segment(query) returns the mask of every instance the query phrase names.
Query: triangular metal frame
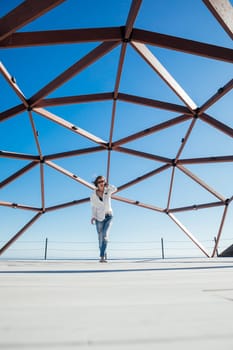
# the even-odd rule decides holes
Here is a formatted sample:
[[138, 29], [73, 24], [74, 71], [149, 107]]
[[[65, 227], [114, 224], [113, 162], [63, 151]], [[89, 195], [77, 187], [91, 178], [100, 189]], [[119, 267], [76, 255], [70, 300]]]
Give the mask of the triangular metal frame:
[[[126, 22], [125, 27], [76, 29], [70, 30], [54, 30], [43, 32], [15, 32], [20, 28], [62, 3], [64, 1], [46, 0], [27, 0], [3, 17], [0, 21], [0, 47], [6, 48], [73, 43], [102, 42], [60, 75], [27, 99], [5, 66], [0, 62], [0, 72], [22, 103], [0, 113], [0, 123], [23, 112], [27, 112], [31, 124], [38, 155], [15, 153], [0, 150], [0, 157], [5, 158], [28, 160], [28, 164], [1, 182], [0, 188], [3, 188], [36, 166], [40, 167], [41, 206], [37, 208], [15, 203], [0, 201], [0, 205], [3, 206], [36, 212], [35, 216], [6, 243], [0, 250], [0, 255], [36, 221], [45, 213], [74, 205], [80, 205], [87, 202], [90, 198], [84, 198], [46, 208], [44, 182], [44, 167], [48, 166], [86, 187], [93, 189], [93, 184], [55, 163], [56, 159], [103, 151], [108, 153], [106, 176], [108, 180], [110, 173], [112, 152], [118, 152], [161, 162], [161, 166], [127, 183], [118, 186], [118, 192], [128, 187], [132, 186], [168, 169], [172, 169], [166, 208], [162, 208], [132, 199], [113, 195], [115, 200], [134, 205], [166, 214], [192, 241], [207, 257], [214, 257], [217, 251], [228, 209], [233, 197], [227, 198], [213, 189], [201, 179], [186, 168], [185, 164], [199, 164], [233, 162], [233, 155], [200, 158], [182, 159], [181, 156], [198, 118], [211, 127], [215, 128], [229, 137], [233, 137], [233, 129], [204, 112], [233, 88], [233, 78], [222, 87], [201, 106], [197, 105], [153, 54], [146, 45], [151, 45], [233, 63], [233, 50], [227, 48], [134, 28], [135, 21], [140, 10], [142, 0], [133, 0]], [[119, 89], [126, 51], [128, 45], [132, 46], [135, 50], [147, 63], [167, 84], [182, 101], [180, 105], [122, 93]], [[86, 95], [51, 98], [46, 98], [50, 93], [111, 51], [119, 46], [121, 47], [114, 90], [109, 92]], [[48, 111], [45, 107], [105, 100], [112, 100], [111, 124], [107, 141], [82, 129], [78, 125], [74, 125], [63, 118]], [[113, 134], [115, 123], [117, 101], [122, 101], [180, 113], [179, 116], [118, 140], [113, 141]], [[43, 154], [37, 132], [33, 114], [37, 114], [91, 141], [96, 145], [92, 147], [53, 154]], [[224, 208], [215, 245], [211, 254], [176, 217], [173, 213], [199, 209], [219, 207]], [[188, 120], [189, 125], [174, 160], [160, 156], [123, 147], [124, 144], [167, 128], [171, 127]], [[178, 169], [215, 197], [218, 201], [177, 208], [171, 208], [170, 203], [174, 180], [174, 174]], [[233, 24], [229, 19], [227, 12], [233, 11], [226, 0], [202, 0], [232, 39]]]

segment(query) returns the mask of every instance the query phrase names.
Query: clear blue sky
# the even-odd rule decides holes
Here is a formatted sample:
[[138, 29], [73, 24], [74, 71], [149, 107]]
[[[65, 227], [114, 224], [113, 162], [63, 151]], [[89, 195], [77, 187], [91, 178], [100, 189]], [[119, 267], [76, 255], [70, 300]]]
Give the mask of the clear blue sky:
[[[170, 256], [202, 255], [179, 228], [166, 215], [113, 200], [114, 217], [109, 252], [111, 257], [132, 256], [160, 256], [160, 237], [164, 238]], [[52, 257], [67, 257], [94, 256], [98, 255], [95, 227], [90, 225], [90, 204], [86, 203], [43, 215], [2, 257], [39, 257], [45, 238], [49, 239]], [[232, 48], [232, 41], [201, 0], [192, 1], [180, 0], [144, 0], [134, 27], [226, 47]], [[11, 75], [15, 77], [20, 88], [28, 99], [100, 43], [86, 43], [84, 44], [61, 45], [7, 49], [1, 49], [1, 61]], [[232, 78], [233, 67], [228, 63], [156, 47], [148, 46], [149, 48], [197, 105], [201, 105]], [[101, 0], [69, 0], [18, 31], [37, 31], [42, 30], [124, 26], [131, 2], [127, 0]], [[128, 44], [119, 91], [130, 94], [182, 105], [183, 103], [175, 94]], [[120, 51], [119, 46], [46, 97], [56, 97], [113, 91]], [[108, 141], [113, 101], [46, 108], [51, 112]], [[113, 136], [114, 141], [177, 116], [177, 113], [118, 101], [117, 105], [115, 126]], [[198, 119], [181, 158], [233, 155], [233, 143], [231, 138]], [[38, 131], [41, 148], [44, 155], [70, 150], [95, 146], [93, 142], [74, 134], [34, 113], [33, 117]], [[0, 123], [0, 150], [22, 153], [38, 154], [27, 112]], [[174, 158], [190, 123], [190, 121], [123, 145], [130, 148], [170, 158]], [[210, 252], [213, 247], [213, 238], [217, 235], [224, 207], [177, 213], [177, 217]], [[45, 197], [46, 207], [90, 196], [90, 190], [50, 168], [45, 166]], [[39, 207], [41, 203], [39, 166], [0, 190], [0, 200]], [[121, 196], [164, 208], [166, 204], [171, 173], [171, 169], [120, 192]], [[118, 186], [159, 167], [161, 163], [112, 151], [110, 182]], [[217, 164], [187, 165], [190, 170], [227, 199], [232, 196], [233, 163], [221, 163]], [[99, 174], [106, 175], [107, 163], [107, 151], [82, 156], [59, 159], [54, 162], [90, 182]], [[176, 207], [217, 201], [214, 197], [177, 169], [170, 207]], [[1, 246], [32, 218], [33, 212], [0, 206], [1, 220]], [[233, 127], [232, 105], [233, 95], [232, 90], [206, 112], [228, 126]], [[1, 112], [21, 102], [8, 85], [4, 78], [0, 75]], [[0, 158], [0, 182], [27, 164], [27, 161]], [[232, 243], [233, 212], [231, 203], [223, 230], [220, 251]], [[0, 1], [0, 15], [3, 16], [23, 1]], [[86, 246], [86, 253], [78, 252]], [[75, 242], [94, 242], [89, 244]], [[64, 242], [59, 244], [51, 242]]]

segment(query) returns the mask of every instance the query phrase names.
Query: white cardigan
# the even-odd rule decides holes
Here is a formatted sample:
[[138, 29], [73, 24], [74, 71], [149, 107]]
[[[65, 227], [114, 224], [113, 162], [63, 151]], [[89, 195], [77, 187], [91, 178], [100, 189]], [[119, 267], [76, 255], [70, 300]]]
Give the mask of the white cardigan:
[[108, 214], [112, 215], [113, 213], [111, 205], [111, 196], [117, 189], [116, 187], [112, 185], [108, 185], [105, 189], [103, 195], [103, 201], [100, 200], [96, 193], [96, 190], [92, 192], [90, 199], [91, 203], [92, 211], [92, 218], [94, 218], [99, 221], [103, 221], [105, 219], [105, 215]]

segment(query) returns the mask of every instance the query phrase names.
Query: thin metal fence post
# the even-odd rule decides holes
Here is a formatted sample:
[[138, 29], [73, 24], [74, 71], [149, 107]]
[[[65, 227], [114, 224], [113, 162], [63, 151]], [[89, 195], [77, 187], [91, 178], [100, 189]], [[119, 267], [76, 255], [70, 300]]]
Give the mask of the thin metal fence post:
[[[217, 243], [217, 239], [218, 238], [214, 237], [215, 245]], [[219, 256], [218, 249], [216, 249], [216, 253], [217, 257]]]
[[45, 250], [44, 259], [46, 260], [47, 259], [47, 255], [48, 243], [48, 238], [46, 238], [45, 243]]
[[161, 238], [161, 243], [162, 255], [162, 259], [164, 259], [164, 245], [163, 238]]

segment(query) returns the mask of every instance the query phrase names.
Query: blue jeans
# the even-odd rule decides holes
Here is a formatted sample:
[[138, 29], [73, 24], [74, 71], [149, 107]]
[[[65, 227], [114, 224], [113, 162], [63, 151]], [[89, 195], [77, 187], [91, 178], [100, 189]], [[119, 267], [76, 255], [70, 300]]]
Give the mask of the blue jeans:
[[98, 235], [99, 243], [100, 257], [103, 258], [105, 257], [106, 250], [108, 241], [109, 232], [112, 222], [113, 216], [111, 215], [106, 215], [104, 220], [102, 221], [100, 221], [96, 220], [96, 227]]

